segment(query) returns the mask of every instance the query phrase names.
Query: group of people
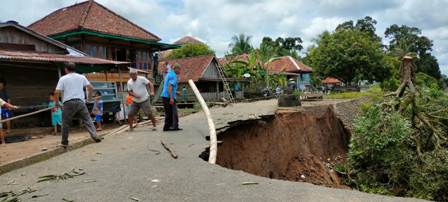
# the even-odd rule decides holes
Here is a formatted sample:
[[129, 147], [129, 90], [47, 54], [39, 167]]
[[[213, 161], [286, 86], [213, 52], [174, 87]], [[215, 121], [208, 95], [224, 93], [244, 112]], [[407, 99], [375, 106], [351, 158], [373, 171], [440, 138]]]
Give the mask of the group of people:
[[[86, 88], [88, 92], [88, 95], [92, 95], [93, 87], [84, 75], [76, 73], [75, 63], [67, 63], [64, 70], [66, 74], [59, 79], [54, 93], [50, 94], [52, 101], [49, 105], [53, 107], [52, 112], [52, 121], [56, 131], [58, 125], [62, 125], [62, 135], [61, 146], [65, 148], [69, 142], [68, 140], [70, 125], [74, 117], [80, 118], [83, 122], [91, 137], [96, 142], [102, 142], [98, 136], [96, 131], [101, 129], [101, 122], [103, 110], [103, 104], [101, 101], [101, 94], [97, 93], [95, 97], [95, 103], [91, 114], [89, 112], [85, 103], [85, 97], [83, 89]], [[127, 84], [128, 93], [132, 100], [128, 115], [129, 130], [132, 131], [135, 126], [134, 121], [136, 116], [140, 110], [150, 119], [153, 125], [153, 130], [156, 130], [157, 122], [151, 108], [150, 95], [155, 96], [155, 91], [153, 83], [143, 76], [139, 76], [136, 69], [130, 68], [130, 78]], [[177, 131], [182, 130], [179, 126], [178, 115], [178, 111], [176, 103], [177, 100], [178, 76], [180, 72], [180, 66], [176, 64], [171, 68], [167, 68], [164, 76], [163, 89], [161, 95], [165, 112], [165, 122], [163, 127], [163, 131]], [[96, 128], [90, 116], [93, 112], [95, 116], [95, 122], [98, 124]], [[62, 102], [59, 101], [59, 98], [62, 93]]]

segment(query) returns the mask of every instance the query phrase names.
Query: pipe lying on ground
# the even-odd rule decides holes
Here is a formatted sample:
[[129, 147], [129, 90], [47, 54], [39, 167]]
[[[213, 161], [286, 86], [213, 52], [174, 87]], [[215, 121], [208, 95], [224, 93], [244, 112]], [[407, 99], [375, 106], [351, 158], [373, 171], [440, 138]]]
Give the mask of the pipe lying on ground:
[[22, 118], [34, 115], [40, 113], [53, 109], [55, 107], [50, 107], [48, 108], [42, 109], [37, 111], [21, 115], [6, 119], [0, 120], [0, 124], [6, 122], [14, 120], [21, 118]]
[[190, 79], [188, 82], [195, 95], [199, 102], [204, 112], [208, 122], [210, 139], [210, 151], [209, 158], [208, 162], [212, 164], [216, 164], [217, 148], [217, 139], [215, 126], [208, 107], [206, 103], [193, 81]]

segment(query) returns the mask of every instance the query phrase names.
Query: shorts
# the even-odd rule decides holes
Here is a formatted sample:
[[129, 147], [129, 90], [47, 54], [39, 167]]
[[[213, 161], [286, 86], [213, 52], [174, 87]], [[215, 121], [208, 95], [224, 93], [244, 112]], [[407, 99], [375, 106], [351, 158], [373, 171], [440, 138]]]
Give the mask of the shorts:
[[95, 115], [95, 122], [101, 122], [102, 120], [102, 115]]
[[153, 116], [149, 99], [148, 99], [145, 101], [140, 103], [134, 102], [131, 104], [130, 109], [128, 115], [132, 117], [136, 115], [141, 108], [142, 110], [145, 114], [147, 116], [150, 118]]
[[12, 115], [11, 111], [5, 108], [2, 108], [1, 111], [1, 118], [3, 119], [7, 119], [12, 117]]
[[51, 119], [52, 117], [52, 126], [56, 126], [58, 125], [62, 126], [62, 114], [52, 114]]

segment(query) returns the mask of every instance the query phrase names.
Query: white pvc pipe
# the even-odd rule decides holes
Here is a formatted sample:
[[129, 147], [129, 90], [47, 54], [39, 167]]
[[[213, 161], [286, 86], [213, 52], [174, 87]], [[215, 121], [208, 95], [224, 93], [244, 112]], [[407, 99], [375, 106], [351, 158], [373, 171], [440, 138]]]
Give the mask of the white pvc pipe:
[[193, 91], [201, 106], [206, 116], [208, 123], [209, 128], [210, 144], [210, 151], [209, 158], [208, 162], [212, 164], [216, 164], [217, 150], [217, 139], [215, 126], [209, 109], [206, 103], [193, 81], [190, 79], [188, 82]]
[[42, 109], [40, 110], [25, 114], [16, 116], [11, 118], [0, 120], [0, 124], [2, 124], [2, 123], [18, 119], [34, 115], [40, 113], [47, 111], [48, 111], [54, 108], [55, 107], [50, 107], [48, 108]]

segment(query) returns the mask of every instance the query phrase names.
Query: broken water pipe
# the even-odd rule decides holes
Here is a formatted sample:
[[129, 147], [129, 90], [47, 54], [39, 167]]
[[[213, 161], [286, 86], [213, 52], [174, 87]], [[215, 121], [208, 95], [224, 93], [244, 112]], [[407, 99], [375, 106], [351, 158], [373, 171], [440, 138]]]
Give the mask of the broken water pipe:
[[216, 163], [217, 149], [218, 148], [217, 143], [217, 139], [215, 126], [209, 109], [206, 103], [193, 81], [190, 79], [188, 82], [195, 95], [199, 102], [203, 111], [204, 111], [205, 115], [206, 116], [209, 128], [210, 142], [210, 153], [208, 161], [211, 165]]

